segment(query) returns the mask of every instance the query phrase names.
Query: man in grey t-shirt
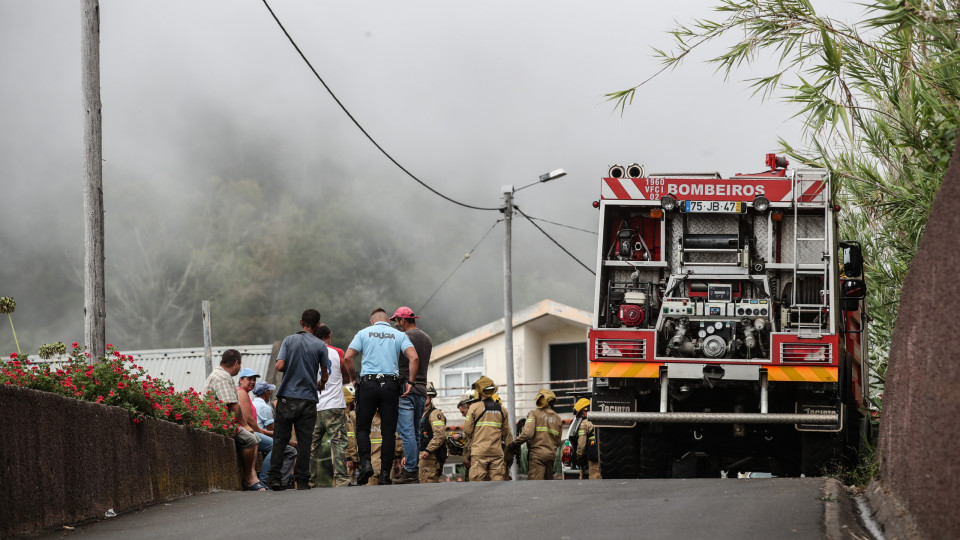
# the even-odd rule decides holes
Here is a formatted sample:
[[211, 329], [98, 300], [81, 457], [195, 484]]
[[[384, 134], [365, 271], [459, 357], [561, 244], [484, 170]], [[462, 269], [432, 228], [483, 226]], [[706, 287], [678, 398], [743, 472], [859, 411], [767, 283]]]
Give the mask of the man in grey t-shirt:
[[418, 467], [419, 463], [418, 432], [418, 424], [424, 412], [426, 396], [426, 377], [432, 350], [432, 342], [429, 336], [417, 327], [416, 321], [417, 317], [409, 307], [399, 307], [391, 319], [399, 330], [405, 333], [413, 345], [420, 360], [415, 378], [410, 376], [410, 362], [404, 355], [400, 355], [398, 363], [401, 380], [414, 379], [416, 384], [406, 397], [400, 397], [397, 431], [401, 438], [406, 461], [403, 469], [395, 484], [419, 483]]
[[[276, 362], [276, 370], [285, 374], [277, 390], [277, 407], [274, 426], [274, 447], [285, 448], [290, 441], [291, 431], [295, 430], [297, 438], [297, 458], [294, 471], [297, 489], [309, 489], [309, 478], [310, 443], [317, 413], [318, 390], [322, 391], [328, 378], [330, 364], [326, 344], [312, 333], [320, 322], [320, 313], [314, 309], [308, 309], [303, 312], [300, 322], [302, 330], [284, 339], [281, 345]], [[272, 455], [268, 486], [274, 490], [281, 490], [285, 487], [280, 479], [283, 456], [279, 452]]]

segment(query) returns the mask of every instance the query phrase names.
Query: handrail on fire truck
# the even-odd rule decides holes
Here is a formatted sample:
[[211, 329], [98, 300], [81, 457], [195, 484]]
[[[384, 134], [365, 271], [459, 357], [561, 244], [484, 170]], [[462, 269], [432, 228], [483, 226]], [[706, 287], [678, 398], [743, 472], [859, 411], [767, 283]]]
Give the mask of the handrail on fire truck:
[[[830, 263], [830, 244], [832, 232], [830, 214], [827, 209], [830, 204], [831, 180], [829, 174], [825, 175], [818, 171], [816, 178], [804, 178], [804, 170], [797, 170], [791, 175], [792, 189], [791, 205], [793, 210], [793, 280], [791, 290], [791, 307], [790, 312], [791, 324], [798, 329], [798, 334], [803, 337], [822, 338], [824, 325], [820, 317], [833, 315], [829, 303], [829, 291], [832, 281], [832, 275]], [[799, 226], [800, 208], [822, 208], [824, 211], [821, 237], [801, 237]], [[819, 292], [820, 303], [804, 303], [798, 302], [799, 279], [801, 275], [819, 276], [822, 286]], [[822, 268], [812, 269], [800, 269], [800, 242], [820, 242], [822, 246]], [[801, 194], [807, 193], [807, 188], [816, 182], [822, 182], [823, 186], [820, 192], [826, 194], [817, 201], [801, 201]], [[813, 322], [804, 322], [804, 315], [809, 315]]]

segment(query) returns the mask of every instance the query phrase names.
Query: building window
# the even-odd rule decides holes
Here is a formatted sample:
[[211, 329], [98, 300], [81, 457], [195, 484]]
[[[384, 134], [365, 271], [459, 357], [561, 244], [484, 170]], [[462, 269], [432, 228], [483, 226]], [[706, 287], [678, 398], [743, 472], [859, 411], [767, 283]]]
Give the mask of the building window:
[[483, 373], [484, 365], [483, 351], [481, 350], [445, 366], [441, 369], [443, 396], [458, 396], [467, 391], [462, 388], [471, 386]]

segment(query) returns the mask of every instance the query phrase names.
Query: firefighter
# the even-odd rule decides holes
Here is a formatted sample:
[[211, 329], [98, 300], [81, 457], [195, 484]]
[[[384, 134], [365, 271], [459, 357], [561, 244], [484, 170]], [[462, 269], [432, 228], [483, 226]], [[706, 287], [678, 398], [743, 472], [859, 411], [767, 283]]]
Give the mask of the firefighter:
[[[451, 455], [461, 456], [462, 463], [464, 468], [463, 481], [469, 481], [470, 455], [470, 450], [469, 439], [462, 430], [449, 435], [447, 441], [448, 452]], [[476, 400], [471, 393], [461, 394], [460, 400], [456, 406], [464, 419], [466, 418], [469, 408]]]
[[[383, 441], [381, 425], [381, 420], [379, 412], [375, 413], [371, 423], [370, 437], [371, 445], [371, 460], [374, 470], [379, 471], [382, 463], [381, 456]], [[372, 486], [379, 485], [381, 476], [375, 475], [371, 475], [365, 485]]]
[[[511, 471], [514, 461], [518, 455], [511, 447], [504, 446], [505, 480], [509, 481], [512, 480]], [[494, 383], [491, 378], [482, 375], [473, 385], [473, 400], [480, 400], [481, 389]], [[491, 398], [498, 404], [502, 404], [501, 398], [495, 391]]]
[[588, 474], [590, 479], [601, 479], [600, 472], [595, 426], [586, 418], [591, 402], [588, 398], [581, 398], [574, 406], [574, 411], [576, 415], [582, 419], [578, 431], [578, 438], [576, 455], [580, 468], [580, 475], [581, 479], [586, 479]]
[[441, 410], [434, 406], [433, 399], [438, 395], [433, 383], [428, 383], [427, 398], [425, 404], [425, 412], [420, 420], [419, 431], [419, 448], [420, 452], [419, 479], [420, 483], [437, 483], [442, 472], [447, 453], [445, 429], [446, 425], [446, 420]]
[[528, 447], [528, 480], [554, 480], [555, 461], [560, 441], [560, 434], [562, 423], [560, 417], [553, 409], [553, 405], [556, 400], [556, 394], [548, 389], [540, 389], [536, 399], [536, 408], [530, 411], [524, 424], [523, 429], [516, 439], [508, 448], [518, 453], [521, 445], [526, 443]]
[[344, 396], [347, 406], [347, 440], [346, 461], [348, 477], [351, 479], [351, 485], [355, 485], [355, 475], [358, 462], [358, 453], [355, 430], [356, 428], [356, 414], [354, 410], [354, 395], [348, 386], [343, 387]]
[[497, 388], [493, 381], [486, 377], [489, 382], [480, 391], [480, 400], [471, 405], [464, 420], [464, 433], [469, 439], [471, 465], [469, 471], [469, 481], [503, 481], [506, 476], [503, 445], [512, 443], [508, 416], [502, 405], [493, 399]]

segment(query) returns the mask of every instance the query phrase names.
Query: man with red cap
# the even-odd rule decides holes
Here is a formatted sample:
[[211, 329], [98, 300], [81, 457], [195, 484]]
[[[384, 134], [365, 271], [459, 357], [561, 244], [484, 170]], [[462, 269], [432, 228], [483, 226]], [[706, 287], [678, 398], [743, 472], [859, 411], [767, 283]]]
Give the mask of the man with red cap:
[[429, 336], [417, 327], [416, 319], [419, 319], [410, 308], [405, 306], [397, 309], [391, 319], [397, 329], [403, 331], [412, 343], [419, 358], [419, 364], [415, 378], [410, 376], [410, 362], [402, 353], [398, 361], [401, 380], [407, 380], [407, 376], [416, 382], [409, 395], [400, 398], [397, 431], [403, 444], [405, 463], [399, 477], [394, 482], [398, 484], [419, 483], [419, 434], [418, 425], [423, 414], [426, 400], [427, 372], [432, 350], [432, 342]]

